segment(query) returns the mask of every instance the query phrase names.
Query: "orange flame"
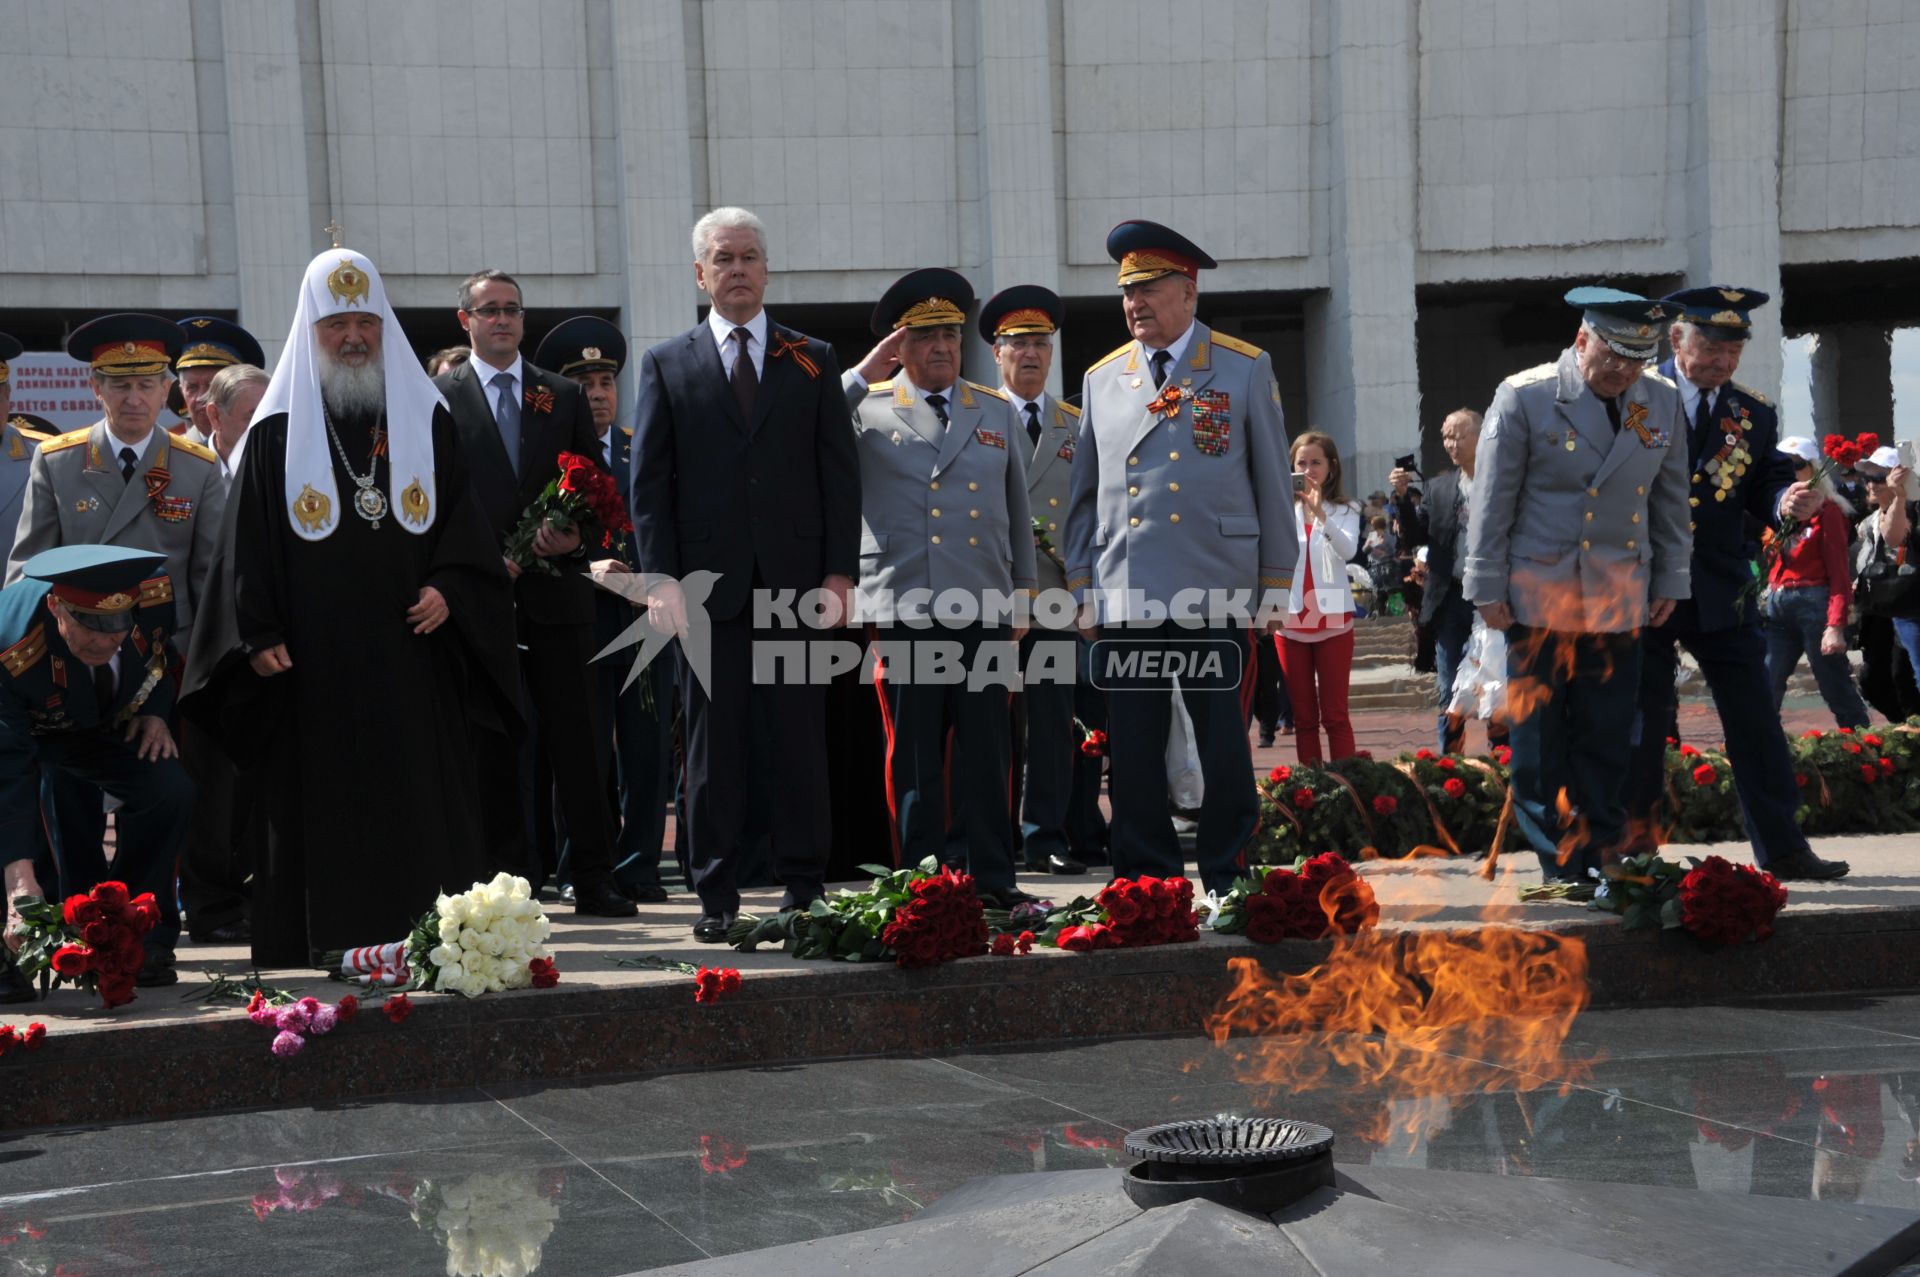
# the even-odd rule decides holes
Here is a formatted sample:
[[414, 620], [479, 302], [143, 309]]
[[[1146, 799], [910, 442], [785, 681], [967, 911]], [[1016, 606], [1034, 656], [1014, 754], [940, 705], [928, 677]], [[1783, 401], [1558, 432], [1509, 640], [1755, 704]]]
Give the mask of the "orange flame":
[[1491, 925], [1473, 932], [1362, 933], [1337, 939], [1325, 964], [1297, 975], [1272, 975], [1251, 957], [1230, 960], [1236, 985], [1204, 1022], [1210, 1037], [1230, 1054], [1238, 1082], [1254, 1088], [1257, 1103], [1269, 1104], [1310, 1093], [1339, 1102], [1367, 1094], [1383, 1100], [1358, 1127], [1338, 1133], [1379, 1146], [1399, 1130], [1417, 1145], [1447, 1124], [1452, 1096], [1549, 1087], [1564, 1091], [1589, 1073], [1593, 1060], [1564, 1060], [1562, 1045], [1588, 999], [1586, 946], [1575, 937]]

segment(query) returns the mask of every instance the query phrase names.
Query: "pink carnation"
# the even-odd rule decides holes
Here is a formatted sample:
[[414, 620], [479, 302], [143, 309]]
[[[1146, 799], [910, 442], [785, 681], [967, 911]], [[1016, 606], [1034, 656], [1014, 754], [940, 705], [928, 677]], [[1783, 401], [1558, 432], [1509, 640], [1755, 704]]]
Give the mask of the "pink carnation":
[[[299, 1003], [280, 1008], [277, 1014], [276, 1023], [284, 1037], [287, 1033], [304, 1034], [311, 1026], [311, 1013], [307, 1008]], [[278, 1050], [278, 1040], [276, 1040], [276, 1050]]]
[[324, 1035], [330, 1033], [336, 1026], [338, 1013], [333, 1006], [321, 1004], [311, 1013], [309, 1032], [316, 1035]]
[[276, 1036], [271, 1045], [272, 1055], [282, 1058], [289, 1058], [301, 1052], [306, 1044], [305, 1038], [299, 1033], [283, 1029]]

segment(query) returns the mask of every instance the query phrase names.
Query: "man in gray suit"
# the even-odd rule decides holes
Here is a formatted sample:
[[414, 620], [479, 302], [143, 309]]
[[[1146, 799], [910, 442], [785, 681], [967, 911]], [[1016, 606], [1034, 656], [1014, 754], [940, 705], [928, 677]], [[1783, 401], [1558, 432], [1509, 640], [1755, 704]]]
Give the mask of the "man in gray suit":
[[1691, 589], [1686, 427], [1676, 384], [1649, 368], [1668, 309], [1657, 302], [1615, 289], [1594, 287], [1569, 291], [1567, 301], [1585, 312], [1573, 343], [1556, 361], [1510, 376], [1500, 385], [1483, 424], [1469, 513], [1464, 591], [1490, 627], [1507, 632], [1514, 813], [1549, 882], [1578, 884], [1583, 896], [1606, 856], [1620, 847], [1643, 626], [1660, 626]]
[[1223, 660], [1222, 679], [1181, 678], [1180, 690], [1195, 730], [1205, 789], [1197, 836], [1198, 869], [1206, 890], [1226, 891], [1239, 873], [1259, 816], [1247, 729], [1249, 627], [1278, 630], [1298, 551], [1279, 390], [1266, 352], [1196, 322], [1198, 271], [1216, 263], [1182, 235], [1150, 222], [1129, 220], [1108, 236], [1132, 340], [1094, 364], [1086, 373], [1067, 524], [1066, 581], [1082, 604], [1082, 634], [1117, 640], [1094, 645], [1091, 676], [1108, 689], [1113, 815], [1109, 843], [1116, 876], [1182, 876], [1183, 858], [1172, 823], [1164, 756], [1172, 717], [1171, 679], [1162, 673], [1117, 684], [1123, 662], [1183, 658]]
[[[862, 522], [856, 618], [870, 622], [886, 668], [876, 677], [886, 730], [888, 793], [899, 865], [912, 865], [944, 851], [948, 808], [946, 743], [952, 728], [954, 823], [965, 831], [967, 865], [983, 898], [1006, 907], [1031, 898], [1015, 886], [1008, 790], [1007, 696], [1018, 676], [1012, 647], [1025, 634], [1025, 617], [996, 614], [994, 604], [1035, 588], [1035, 553], [1020, 440], [1026, 438], [1001, 392], [959, 378], [961, 331], [974, 294], [966, 279], [951, 270], [932, 268], [908, 273], [887, 290], [872, 316], [876, 334], [903, 333], [892, 347], [903, 368], [895, 379], [867, 385], [858, 369], [845, 377], [861, 468]], [[961, 672], [959, 682], [941, 680], [927, 664], [939, 644]], [[942, 596], [980, 608], [971, 619], [944, 619], [933, 605]], [[1006, 682], [976, 678], [999, 657]]]
[[[1059, 295], [1038, 285], [1016, 285], [997, 294], [980, 308], [979, 332], [993, 347], [1003, 391], [1022, 430], [1027, 490], [1040, 591], [1065, 591], [1063, 544], [1070, 471], [1081, 412], [1045, 391], [1054, 356], [1054, 336], [1065, 314]], [[1079, 641], [1070, 615], [1052, 624], [1039, 615], [1021, 648], [1022, 666], [1031, 676], [1014, 701], [1015, 777], [1020, 780], [1018, 820], [1027, 871], [1079, 876], [1087, 866], [1074, 858], [1071, 795], [1078, 777], [1079, 735], [1074, 729]]]

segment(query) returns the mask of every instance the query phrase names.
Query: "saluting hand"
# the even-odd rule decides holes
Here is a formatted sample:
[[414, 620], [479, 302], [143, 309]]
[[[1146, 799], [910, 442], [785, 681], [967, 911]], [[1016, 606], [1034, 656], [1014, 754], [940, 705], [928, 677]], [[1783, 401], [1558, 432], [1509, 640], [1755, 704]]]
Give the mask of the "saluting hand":
[[908, 329], [900, 328], [893, 331], [880, 341], [865, 357], [856, 369], [860, 377], [869, 384], [886, 378], [901, 364], [897, 353], [904, 342]]
[[278, 644], [254, 653], [250, 658], [250, 665], [256, 673], [262, 677], [269, 677], [286, 672], [291, 668], [290, 658], [285, 644]]
[[178, 757], [178, 749], [164, 720], [154, 715], [135, 715], [128, 722], [123, 739], [130, 743], [137, 742], [136, 755], [141, 761], [153, 761], [161, 759]]
[[436, 588], [428, 586], [421, 589], [417, 602], [406, 613], [406, 619], [414, 628], [413, 632], [418, 635], [430, 634], [444, 624], [450, 614], [450, 609], [443, 595]]

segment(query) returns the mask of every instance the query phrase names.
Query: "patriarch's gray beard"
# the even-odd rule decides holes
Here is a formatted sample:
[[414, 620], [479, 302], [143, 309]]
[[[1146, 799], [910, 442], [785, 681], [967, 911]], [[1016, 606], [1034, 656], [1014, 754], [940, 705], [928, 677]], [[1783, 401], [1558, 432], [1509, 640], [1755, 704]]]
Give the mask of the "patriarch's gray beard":
[[347, 365], [321, 352], [319, 370], [320, 384], [326, 408], [335, 418], [354, 418], [376, 415], [384, 409], [386, 393], [383, 359], [378, 354], [359, 366]]

